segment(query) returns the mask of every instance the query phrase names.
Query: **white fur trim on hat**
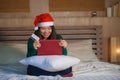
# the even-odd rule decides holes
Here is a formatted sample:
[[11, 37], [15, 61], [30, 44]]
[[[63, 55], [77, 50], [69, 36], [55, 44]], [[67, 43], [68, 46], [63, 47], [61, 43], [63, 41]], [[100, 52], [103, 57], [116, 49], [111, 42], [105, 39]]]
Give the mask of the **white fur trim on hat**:
[[54, 22], [42, 22], [38, 24], [39, 27], [46, 26], [53, 26], [54, 24]]
[[38, 26], [36, 26], [35, 25], [34, 30], [38, 30]]

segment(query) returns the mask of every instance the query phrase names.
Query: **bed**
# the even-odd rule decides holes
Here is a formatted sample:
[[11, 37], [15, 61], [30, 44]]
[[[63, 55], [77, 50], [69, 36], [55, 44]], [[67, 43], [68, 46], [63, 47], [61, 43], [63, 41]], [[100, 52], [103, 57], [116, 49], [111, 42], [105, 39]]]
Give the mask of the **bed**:
[[12, 27], [6, 28], [1, 27], [0, 30], [0, 80], [120, 80], [120, 65], [117, 65], [106, 62], [103, 62], [103, 54], [105, 54], [102, 50], [102, 41], [103, 43], [102, 36], [102, 26], [70, 26], [68, 27], [64, 26], [62, 27], [56, 27], [57, 32], [62, 35], [64, 39], [68, 41], [68, 55], [76, 57], [80, 59], [80, 60], [79, 64], [73, 66], [73, 77], [63, 77], [59, 75], [55, 76], [31, 76], [26, 74], [26, 70], [27, 66], [19, 63], [20, 60], [24, 58], [25, 58], [26, 54], [27, 50], [26, 52], [27, 44], [26, 46], [27, 40], [33, 31], [32, 27], [25, 27], [27, 28], [19, 27]]

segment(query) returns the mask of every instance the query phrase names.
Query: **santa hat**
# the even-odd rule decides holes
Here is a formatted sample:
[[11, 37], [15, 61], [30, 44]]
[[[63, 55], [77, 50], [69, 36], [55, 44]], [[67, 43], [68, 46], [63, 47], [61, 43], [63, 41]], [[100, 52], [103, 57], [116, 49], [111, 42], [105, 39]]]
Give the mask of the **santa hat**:
[[49, 13], [43, 13], [45, 14], [41, 14], [37, 16], [36, 17], [34, 23], [35, 28], [34, 29], [34, 30], [38, 30], [38, 27], [49, 26], [53, 26], [54, 25], [54, 21], [52, 17]]

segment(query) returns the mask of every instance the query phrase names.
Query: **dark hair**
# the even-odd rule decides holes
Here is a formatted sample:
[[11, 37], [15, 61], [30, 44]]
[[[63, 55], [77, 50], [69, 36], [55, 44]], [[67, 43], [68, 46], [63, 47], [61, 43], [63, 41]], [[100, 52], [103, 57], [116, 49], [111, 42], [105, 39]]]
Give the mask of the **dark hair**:
[[[56, 39], [57, 38], [57, 34], [56, 30], [54, 26], [49, 26], [52, 28], [52, 31], [51, 35], [46, 39]], [[33, 33], [38, 36], [39, 37], [41, 38], [39, 39], [43, 39], [45, 38], [41, 35], [40, 31], [40, 27], [39, 26], [38, 30], [37, 30]]]

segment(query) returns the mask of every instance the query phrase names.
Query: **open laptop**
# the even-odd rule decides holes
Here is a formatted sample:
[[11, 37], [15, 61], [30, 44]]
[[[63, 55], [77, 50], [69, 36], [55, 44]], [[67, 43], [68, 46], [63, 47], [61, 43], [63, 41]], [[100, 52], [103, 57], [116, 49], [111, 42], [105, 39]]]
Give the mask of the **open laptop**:
[[37, 55], [62, 55], [62, 47], [60, 46], [59, 45], [60, 40], [39, 40], [39, 41], [41, 45], [42, 46], [38, 48], [37, 51]]

